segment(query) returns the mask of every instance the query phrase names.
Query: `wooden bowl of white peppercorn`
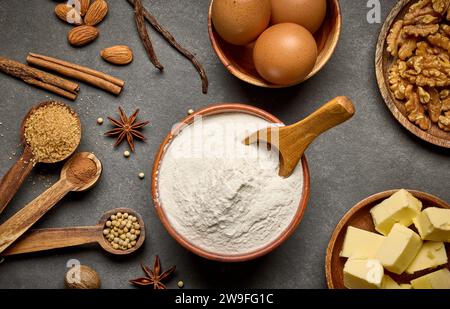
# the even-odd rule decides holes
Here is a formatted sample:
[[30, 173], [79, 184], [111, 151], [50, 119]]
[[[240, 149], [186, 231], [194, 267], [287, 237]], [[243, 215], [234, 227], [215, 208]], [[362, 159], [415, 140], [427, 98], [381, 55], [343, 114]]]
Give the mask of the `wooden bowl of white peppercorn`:
[[[220, 253], [202, 248], [191, 241], [184, 235], [175, 229], [171, 222], [163, 204], [160, 193], [160, 188], [161, 166], [167, 151], [173, 141], [182, 131], [185, 128], [201, 117], [219, 116], [225, 114], [235, 113], [255, 116], [274, 125], [284, 125], [281, 121], [270, 113], [255, 107], [243, 104], [227, 103], [212, 105], [195, 112], [188, 116], [175, 126], [162, 143], [156, 156], [153, 167], [152, 180], [152, 191], [154, 204], [157, 214], [163, 225], [171, 236], [181, 245], [190, 251], [204, 258], [221, 262], [239, 262], [251, 260], [265, 255], [274, 250], [288, 239], [293, 233], [300, 222], [305, 212], [310, 192], [310, 180], [308, 164], [305, 156], [303, 156], [299, 165], [299, 173], [290, 177], [302, 175], [303, 181], [298, 191], [299, 203], [295, 205], [295, 212], [291, 219], [286, 219], [286, 227], [280, 230], [276, 237], [263, 245], [244, 253]], [[277, 168], [274, 173], [278, 175]], [[209, 201], [212, 205], [214, 201]], [[297, 197], [292, 196], [293, 200]]]

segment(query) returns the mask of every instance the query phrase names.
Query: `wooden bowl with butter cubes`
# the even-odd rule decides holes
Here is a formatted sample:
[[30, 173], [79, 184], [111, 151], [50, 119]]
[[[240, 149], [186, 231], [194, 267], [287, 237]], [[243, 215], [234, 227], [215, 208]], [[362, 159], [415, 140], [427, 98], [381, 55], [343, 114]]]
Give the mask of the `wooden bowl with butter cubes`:
[[434, 289], [450, 289], [450, 266], [448, 259], [450, 252], [450, 205], [437, 197], [420, 191], [399, 189], [382, 192], [369, 197], [360, 202], [348, 211], [337, 225], [329, 242], [326, 255], [326, 276], [328, 288], [333, 289]]

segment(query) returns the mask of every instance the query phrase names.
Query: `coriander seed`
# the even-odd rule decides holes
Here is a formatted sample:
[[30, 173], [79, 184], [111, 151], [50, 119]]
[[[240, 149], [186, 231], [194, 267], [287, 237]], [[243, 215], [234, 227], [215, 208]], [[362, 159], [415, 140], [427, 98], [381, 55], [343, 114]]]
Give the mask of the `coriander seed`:
[[183, 288], [184, 286], [184, 282], [182, 281], [178, 281], [177, 285], [179, 288]]
[[98, 118], [97, 119], [97, 124], [102, 125], [104, 121], [105, 120], [101, 117], [100, 117]]
[[130, 157], [130, 152], [128, 151], [124, 151], [123, 155], [125, 155], [123, 156], [127, 158]]
[[140, 179], [144, 179], [145, 178], [145, 174], [142, 172], [141, 171], [138, 175], [138, 176]]
[[195, 111], [193, 109], [189, 109], [188, 111], [188, 115], [192, 115]]

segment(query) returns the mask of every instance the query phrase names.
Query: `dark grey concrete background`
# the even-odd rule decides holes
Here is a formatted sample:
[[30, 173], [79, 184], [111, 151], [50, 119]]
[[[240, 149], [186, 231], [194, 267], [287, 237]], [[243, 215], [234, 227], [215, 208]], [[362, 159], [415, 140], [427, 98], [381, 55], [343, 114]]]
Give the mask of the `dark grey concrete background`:
[[[366, 1], [342, 0], [343, 28], [340, 43], [331, 61], [317, 76], [300, 86], [281, 90], [266, 90], [247, 85], [228, 74], [211, 49], [207, 33], [208, 0], [157, 0], [144, 2], [183, 45], [196, 52], [210, 78], [209, 95], [203, 95], [197, 73], [191, 65], [151, 30], [156, 50], [166, 69], [162, 75], [149, 63], [135, 29], [132, 10], [126, 0], [109, 1], [111, 9], [106, 20], [99, 26], [100, 37], [87, 47], [76, 49], [67, 44], [66, 35], [70, 27], [59, 21], [53, 14], [55, 2], [48, 0], [0, 0], [0, 55], [23, 61], [30, 50], [89, 66], [122, 78], [127, 82], [124, 92], [118, 98], [82, 83], [79, 99], [71, 104], [81, 117], [84, 133], [80, 150], [95, 152], [103, 162], [104, 172], [98, 185], [89, 192], [71, 194], [50, 211], [35, 227], [59, 227], [95, 224], [103, 212], [116, 207], [132, 207], [143, 215], [147, 229], [145, 247], [135, 255], [120, 258], [109, 255], [96, 246], [58, 250], [8, 259], [0, 267], [0, 288], [62, 288], [68, 259], [77, 259], [99, 271], [104, 288], [129, 288], [128, 279], [141, 276], [140, 262], [152, 263], [154, 254], [159, 254], [164, 266], [177, 265], [177, 274], [168, 286], [175, 289], [177, 280], [183, 280], [188, 288], [325, 288], [324, 261], [327, 243], [335, 226], [344, 213], [361, 199], [383, 190], [402, 187], [423, 190], [450, 202], [449, 177], [450, 166], [449, 151], [422, 142], [403, 129], [393, 118], [380, 97], [375, 81], [374, 66], [374, 47], [381, 24], [368, 24]], [[347, 95], [355, 101], [357, 113], [354, 119], [319, 138], [307, 152], [311, 174], [311, 195], [307, 213], [294, 235], [276, 251], [258, 260], [240, 264], [225, 264], [208, 261], [189, 253], [171, 238], [160, 223], [153, 209], [150, 193], [150, 174], [155, 152], [172, 125], [186, 115], [188, 108], [196, 109], [215, 102], [242, 102], [262, 107], [290, 124], [304, 117], [329, 99], [338, 95]], [[0, 74], [0, 175], [4, 174], [21, 153], [18, 135], [20, 121], [32, 105], [48, 99], [65, 100]], [[149, 119], [152, 123], [145, 131], [147, 143], [138, 143], [136, 154], [127, 160], [122, 155], [125, 145], [113, 150], [113, 140], [101, 136], [110, 127], [106, 122], [102, 127], [96, 124], [96, 118], [115, 114], [119, 104], [129, 113], [140, 106], [142, 119]], [[37, 167], [0, 218], [1, 223], [42, 192], [58, 178], [60, 166], [42, 166]], [[130, 66], [114, 68], [99, 57], [99, 50], [115, 44], [127, 44], [135, 51], [135, 59]], [[394, 4], [395, 0], [382, 1], [382, 20]], [[137, 175], [141, 170], [147, 174], [146, 180], [139, 180]]]

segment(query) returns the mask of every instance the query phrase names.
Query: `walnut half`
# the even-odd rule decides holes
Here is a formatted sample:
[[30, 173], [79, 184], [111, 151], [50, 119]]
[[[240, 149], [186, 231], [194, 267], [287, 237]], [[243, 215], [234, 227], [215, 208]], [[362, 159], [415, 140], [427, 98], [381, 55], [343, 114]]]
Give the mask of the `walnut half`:
[[446, 112], [445, 115], [439, 117], [439, 121], [438, 124], [439, 128], [446, 132], [450, 132], [450, 112]]
[[393, 93], [396, 99], [403, 100], [405, 99], [405, 91], [408, 84], [400, 75], [399, 72], [399, 62], [398, 62], [392, 66], [389, 71], [388, 79], [390, 84], [390, 89]]
[[430, 118], [430, 119], [433, 123], [437, 123], [441, 114], [442, 105], [441, 101], [439, 97], [439, 92], [435, 89], [431, 89], [430, 92], [431, 99], [429, 102], [428, 107], [428, 111]]
[[445, 15], [450, 5], [450, 1], [448, 0], [432, 0], [432, 6], [434, 11], [442, 15]]
[[405, 104], [405, 107], [409, 120], [419, 126], [423, 130], [429, 130], [431, 126], [431, 122], [429, 118], [425, 115], [425, 111], [422, 105], [419, 101], [419, 96], [414, 90], [413, 86], [409, 85], [406, 90], [405, 93], [408, 100]]

